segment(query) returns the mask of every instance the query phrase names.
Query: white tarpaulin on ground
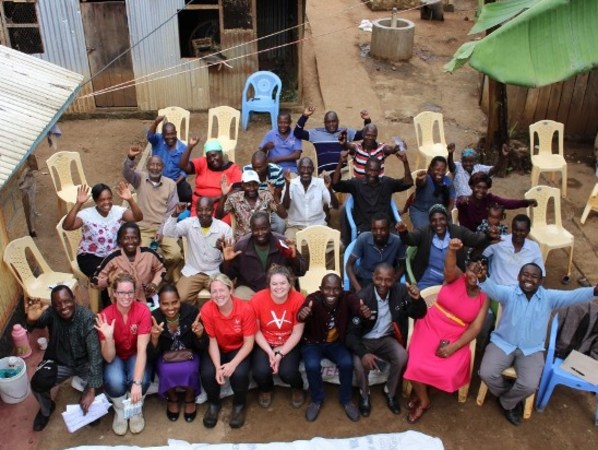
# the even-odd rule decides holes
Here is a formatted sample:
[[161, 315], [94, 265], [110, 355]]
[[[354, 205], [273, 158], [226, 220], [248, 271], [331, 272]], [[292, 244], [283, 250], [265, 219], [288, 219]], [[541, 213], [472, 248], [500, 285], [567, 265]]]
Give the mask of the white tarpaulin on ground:
[[[314, 449], [323, 450], [352, 450], [356, 449], [365, 450], [443, 450], [444, 448], [441, 440], [415, 431], [407, 431], [402, 433], [377, 434], [351, 438], [339, 439], [314, 438], [310, 440], [301, 440], [290, 442], [277, 442], [258, 444], [253, 443], [241, 444], [191, 444], [181, 440], [169, 439], [167, 446], [153, 447], [143, 447], [144, 450], [310, 450]], [[142, 449], [142, 447], [126, 446], [84, 446], [76, 447], [69, 450], [123, 450]]]

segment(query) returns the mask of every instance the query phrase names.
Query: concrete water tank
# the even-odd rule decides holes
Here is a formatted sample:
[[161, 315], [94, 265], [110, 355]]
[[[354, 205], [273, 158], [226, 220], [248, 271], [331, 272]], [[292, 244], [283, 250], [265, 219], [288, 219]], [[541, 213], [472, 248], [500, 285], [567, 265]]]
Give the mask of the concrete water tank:
[[373, 22], [370, 52], [373, 57], [380, 59], [387, 59], [393, 61], [409, 60], [412, 56], [413, 52], [414, 37], [415, 27], [414, 23], [406, 19], [396, 18], [396, 27], [391, 26], [392, 18], [379, 19]]

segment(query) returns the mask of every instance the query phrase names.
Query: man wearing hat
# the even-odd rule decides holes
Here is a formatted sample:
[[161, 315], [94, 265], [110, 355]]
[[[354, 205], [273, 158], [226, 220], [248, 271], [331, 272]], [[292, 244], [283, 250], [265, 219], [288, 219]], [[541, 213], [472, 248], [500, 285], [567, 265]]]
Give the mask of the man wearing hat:
[[232, 188], [232, 183], [222, 182], [222, 195], [216, 209], [216, 217], [221, 218], [227, 213], [232, 212], [236, 220], [234, 235], [236, 239], [250, 232], [250, 220], [254, 213], [259, 211], [263, 211], [276, 214], [283, 219], [287, 217], [287, 211], [279, 202], [275, 200], [275, 187], [269, 183], [268, 190], [259, 190], [260, 180], [259, 175], [253, 170], [245, 170], [242, 174], [242, 191], [231, 192]]
[[[204, 156], [191, 160], [190, 155], [193, 148], [199, 143], [199, 137], [191, 137], [186, 149], [181, 157], [180, 168], [191, 174], [195, 173], [195, 187], [193, 193], [193, 198], [191, 208], [191, 215], [195, 217], [197, 201], [199, 197], [210, 197], [214, 202], [214, 210], [215, 212], [222, 193], [221, 187], [223, 183], [231, 184], [241, 182], [241, 170], [239, 166], [229, 161], [225, 161], [224, 159], [222, 146], [217, 139], [211, 139], [207, 140], [204, 146]], [[230, 219], [227, 215], [222, 220], [230, 225]]]

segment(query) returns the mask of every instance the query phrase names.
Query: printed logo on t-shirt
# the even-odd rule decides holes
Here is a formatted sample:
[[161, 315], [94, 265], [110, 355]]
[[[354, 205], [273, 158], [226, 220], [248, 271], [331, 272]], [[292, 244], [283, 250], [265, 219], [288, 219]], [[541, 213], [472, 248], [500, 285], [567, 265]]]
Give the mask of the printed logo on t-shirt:
[[233, 329], [235, 333], [240, 333], [242, 330], [241, 321], [239, 318], [235, 318], [237, 319], [234, 319]]
[[138, 325], [137, 324], [133, 324], [130, 326], [130, 330], [131, 334], [137, 334], [138, 329]]
[[280, 330], [285, 322], [290, 324], [293, 323], [289, 320], [285, 319], [287, 310], [285, 310], [280, 318], [277, 317], [275, 311], [271, 311], [271, 314], [273, 318], [267, 325], [275, 324], [279, 330]]

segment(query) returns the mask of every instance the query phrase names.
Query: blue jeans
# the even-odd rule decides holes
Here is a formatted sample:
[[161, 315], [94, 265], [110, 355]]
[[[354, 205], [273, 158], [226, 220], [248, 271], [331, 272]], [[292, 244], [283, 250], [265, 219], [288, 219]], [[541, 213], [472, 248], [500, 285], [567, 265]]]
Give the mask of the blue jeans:
[[[134, 355], [123, 361], [120, 357], [116, 356], [112, 362], [104, 365], [104, 390], [109, 397], [114, 398], [124, 396], [130, 390], [133, 380], [135, 364], [138, 355]], [[150, 385], [151, 377], [151, 364], [146, 363], [142, 383], [142, 392], [144, 395]]]
[[312, 401], [316, 403], [321, 403], [324, 398], [323, 382], [321, 372], [321, 359], [327, 358], [336, 364], [339, 371], [340, 386], [339, 389], [339, 402], [344, 405], [351, 402], [352, 396], [353, 361], [350, 353], [343, 343], [337, 341], [332, 343], [314, 344], [304, 344], [301, 349], [310, 391]]

